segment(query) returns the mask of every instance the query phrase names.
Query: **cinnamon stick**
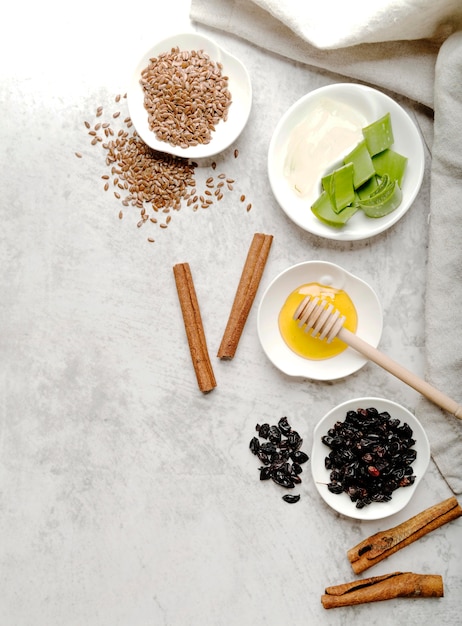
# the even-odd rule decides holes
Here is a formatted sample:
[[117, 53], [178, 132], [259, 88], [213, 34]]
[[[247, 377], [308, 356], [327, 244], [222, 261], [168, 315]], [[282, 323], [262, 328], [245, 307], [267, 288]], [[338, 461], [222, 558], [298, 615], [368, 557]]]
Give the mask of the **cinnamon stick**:
[[173, 266], [174, 276], [182, 313], [192, 361], [200, 390], [205, 393], [209, 392], [216, 386], [216, 382], [208, 351], [204, 329], [201, 315], [190, 267], [188, 263], [180, 263]]
[[273, 236], [261, 233], [256, 233], [253, 237], [236, 292], [230, 314], [217, 355], [220, 359], [232, 359], [235, 355], [242, 333], [257, 292], [268, 257], [273, 238]]
[[364, 579], [326, 588], [321, 600], [323, 607], [327, 609], [345, 606], [351, 606], [369, 602], [382, 601], [395, 598], [417, 598], [444, 597], [443, 581], [441, 575], [425, 574], [417, 574], [410, 572], [395, 572], [390, 574]]
[[354, 547], [347, 551], [347, 555], [353, 570], [357, 574], [361, 573], [400, 549], [406, 546], [439, 527], [461, 516], [462, 509], [455, 497], [451, 497], [446, 500], [423, 511], [395, 527], [379, 532], [364, 540]]

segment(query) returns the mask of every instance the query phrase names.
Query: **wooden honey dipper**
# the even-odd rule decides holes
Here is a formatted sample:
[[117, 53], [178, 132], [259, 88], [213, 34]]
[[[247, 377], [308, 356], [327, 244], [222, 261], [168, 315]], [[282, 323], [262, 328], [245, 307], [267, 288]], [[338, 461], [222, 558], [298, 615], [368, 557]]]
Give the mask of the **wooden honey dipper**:
[[328, 303], [318, 297], [306, 296], [298, 307], [293, 316], [299, 323], [300, 328], [305, 326], [304, 331], [321, 340], [326, 340], [329, 344], [336, 336], [341, 340], [371, 361], [380, 366], [413, 388], [439, 407], [447, 411], [456, 417], [462, 420], [462, 406], [378, 350], [343, 326], [346, 318], [335, 308], [332, 303]]

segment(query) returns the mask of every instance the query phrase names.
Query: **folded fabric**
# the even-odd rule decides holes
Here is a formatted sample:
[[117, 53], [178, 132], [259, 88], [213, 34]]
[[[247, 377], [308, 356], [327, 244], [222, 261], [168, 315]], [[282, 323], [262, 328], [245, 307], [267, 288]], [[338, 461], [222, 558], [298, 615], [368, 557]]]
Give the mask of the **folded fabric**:
[[[285, 57], [320, 68], [400, 94], [433, 109], [434, 70], [441, 39], [398, 40], [391, 39], [378, 43], [359, 43], [342, 48], [322, 49], [311, 43], [300, 30], [294, 31], [289, 24], [297, 21], [296, 15], [299, 10], [306, 16], [313, 14], [312, 20], [318, 20], [318, 25], [312, 29], [322, 32], [334, 21], [342, 23], [333, 10], [327, 21], [320, 23], [318, 12], [327, 3], [296, 2], [288, 1], [281, 5], [292, 9], [290, 21], [287, 11], [275, 13], [280, 2], [273, 0], [274, 14], [262, 7], [268, 5], [267, 0], [259, 0], [260, 5], [250, 0], [192, 0], [190, 14], [191, 20], [232, 33], [256, 45]], [[445, 1], [431, 4], [428, 0], [424, 0], [425, 4], [437, 6], [439, 11], [448, 10], [450, 4], [457, 5], [453, 18], [442, 19], [433, 31], [442, 39], [462, 21], [462, 3], [458, 0]], [[423, 1], [411, 3], [420, 10]], [[351, 3], [335, 2], [336, 5], [344, 5], [350, 7]], [[378, 2], [368, 2], [373, 7], [377, 7]], [[331, 0], [327, 4], [333, 7]], [[344, 24], [344, 31], [349, 31]], [[396, 4], [410, 4], [401, 2]]]
[[[435, 108], [431, 179], [431, 203], [426, 292], [425, 336], [426, 358], [426, 379], [435, 386], [462, 403], [462, 344], [460, 326], [460, 310], [462, 299], [462, 248], [459, 238], [462, 232], [462, 152], [460, 143], [462, 135], [462, 31], [451, 35], [441, 47], [436, 65], [435, 80]], [[423, 398], [416, 407], [416, 415], [422, 423], [430, 439], [433, 456], [442, 474], [455, 493], [462, 494], [462, 422], [440, 410]]]
[[323, 0], [323, 2], [295, 2], [291, 0], [252, 0], [259, 6], [287, 26], [303, 39], [320, 49], [338, 48], [367, 43], [407, 40], [445, 38], [462, 23], [462, 5], [460, 0], [387, 0], [378, 1], [362, 0], [350, 0], [346, 2], [335, 0]]

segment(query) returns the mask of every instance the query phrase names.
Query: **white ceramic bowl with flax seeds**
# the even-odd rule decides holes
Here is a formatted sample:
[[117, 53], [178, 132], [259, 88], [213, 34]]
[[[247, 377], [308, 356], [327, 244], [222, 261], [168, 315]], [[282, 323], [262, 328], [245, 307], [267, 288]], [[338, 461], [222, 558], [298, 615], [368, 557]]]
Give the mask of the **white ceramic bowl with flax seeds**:
[[208, 37], [191, 32], [171, 36], [157, 43], [143, 55], [133, 73], [127, 94], [130, 116], [138, 134], [147, 145], [158, 151], [189, 159], [207, 158], [222, 152], [233, 144], [246, 125], [252, 105], [252, 89], [249, 75], [244, 65], [235, 57], [224, 50]]

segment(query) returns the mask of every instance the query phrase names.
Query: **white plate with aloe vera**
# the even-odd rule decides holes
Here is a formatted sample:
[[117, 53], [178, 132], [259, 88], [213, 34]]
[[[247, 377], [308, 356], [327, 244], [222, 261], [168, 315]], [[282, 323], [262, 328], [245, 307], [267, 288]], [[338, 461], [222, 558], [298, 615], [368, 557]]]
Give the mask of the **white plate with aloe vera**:
[[[304, 230], [325, 238], [348, 241], [363, 239], [377, 235], [395, 224], [409, 209], [417, 196], [423, 179], [425, 160], [423, 143], [419, 131], [409, 115], [396, 101], [380, 91], [359, 84], [339, 83], [320, 88], [309, 93], [293, 104], [277, 124], [270, 143], [268, 157], [268, 174], [272, 190], [279, 204], [288, 217]], [[350, 161], [366, 144], [369, 149], [368, 166], [372, 168], [366, 183], [353, 181], [362, 164], [351, 168]], [[340, 194], [352, 196], [341, 205], [331, 204], [335, 187]], [[371, 127], [379, 146], [372, 150], [368, 142], [367, 131]], [[385, 161], [385, 170], [400, 169], [395, 180], [383, 171]], [[352, 183], [345, 194], [344, 175], [350, 174]], [[329, 197], [329, 209], [322, 201]], [[393, 202], [387, 200], [393, 195]]]

